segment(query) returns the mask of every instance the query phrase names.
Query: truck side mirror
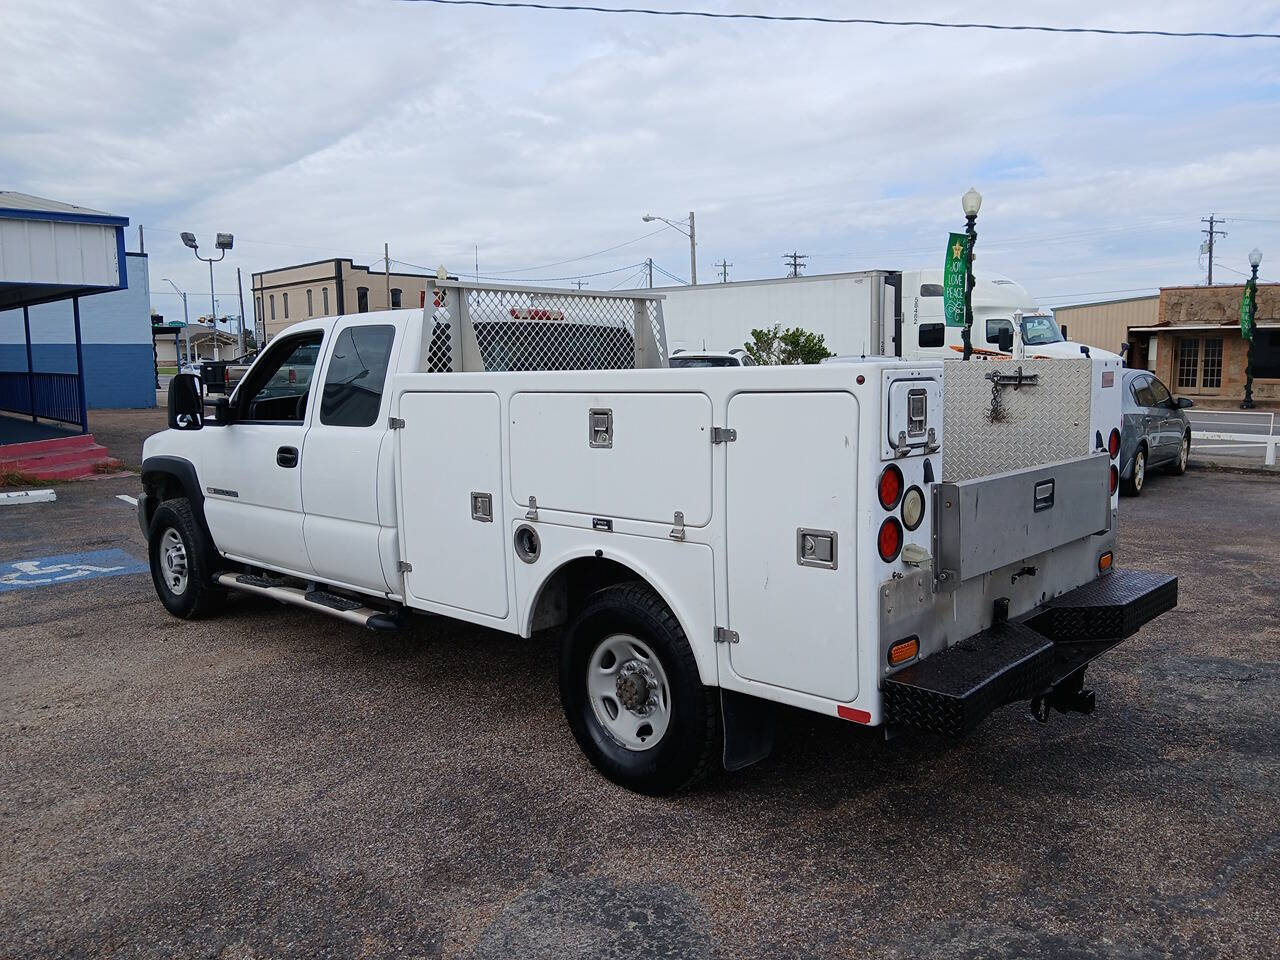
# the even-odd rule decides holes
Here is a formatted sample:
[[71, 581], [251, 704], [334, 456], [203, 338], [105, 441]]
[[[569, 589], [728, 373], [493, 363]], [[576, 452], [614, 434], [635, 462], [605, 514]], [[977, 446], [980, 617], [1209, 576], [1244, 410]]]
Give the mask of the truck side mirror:
[[1067, 328], [1066, 324], [1060, 324], [1060, 330], [1063, 340], [1069, 340], [1068, 335]]
[[1001, 327], [998, 332], [997, 337], [998, 342], [997, 345], [1000, 351], [1006, 353], [1011, 353], [1013, 348], [1013, 331], [1011, 327]]
[[167, 411], [169, 428], [176, 430], [197, 430], [203, 427], [203, 398], [199, 379], [194, 374], [180, 373], [171, 378], [168, 392]]
[[234, 408], [231, 406], [229, 397], [225, 395], [218, 397], [214, 403], [214, 410], [216, 422], [221, 425], [226, 425], [234, 422]]

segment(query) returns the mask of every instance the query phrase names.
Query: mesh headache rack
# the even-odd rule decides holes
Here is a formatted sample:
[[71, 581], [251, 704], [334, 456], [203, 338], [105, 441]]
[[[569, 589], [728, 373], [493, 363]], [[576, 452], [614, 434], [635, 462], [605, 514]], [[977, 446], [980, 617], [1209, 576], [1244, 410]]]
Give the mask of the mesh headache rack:
[[464, 280], [434, 279], [427, 284], [421, 369], [426, 372], [541, 371], [656, 368], [666, 366], [668, 357], [660, 294], [587, 292], [563, 289], [482, 284]]

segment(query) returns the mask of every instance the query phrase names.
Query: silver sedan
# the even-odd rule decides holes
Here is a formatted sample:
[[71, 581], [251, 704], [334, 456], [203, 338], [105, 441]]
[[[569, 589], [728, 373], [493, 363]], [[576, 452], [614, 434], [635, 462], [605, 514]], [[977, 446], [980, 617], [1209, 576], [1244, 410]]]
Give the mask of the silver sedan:
[[1148, 469], [1155, 467], [1167, 467], [1172, 474], [1180, 475], [1186, 471], [1191, 441], [1190, 423], [1183, 410], [1194, 405], [1189, 398], [1173, 398], [1163, 383], [1148, 371], [1140, 369], [1125, 369], [1123, 373], [1121, 451], [1120, 455], [1122, 492], [1130, 496], [1140, 495], [1146, 483]]

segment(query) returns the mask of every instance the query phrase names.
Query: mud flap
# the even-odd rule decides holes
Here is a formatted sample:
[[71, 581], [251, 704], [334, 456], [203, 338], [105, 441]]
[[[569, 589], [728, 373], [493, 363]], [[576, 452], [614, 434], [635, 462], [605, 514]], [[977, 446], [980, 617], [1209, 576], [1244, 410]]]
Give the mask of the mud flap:
[[723, 767], [730, 772], [742, 769], [767, 757], [773, 748], [775, 729], [775, 711], [773, 703], [749, 695], [720, 688], [724, 739], [723, 756]]

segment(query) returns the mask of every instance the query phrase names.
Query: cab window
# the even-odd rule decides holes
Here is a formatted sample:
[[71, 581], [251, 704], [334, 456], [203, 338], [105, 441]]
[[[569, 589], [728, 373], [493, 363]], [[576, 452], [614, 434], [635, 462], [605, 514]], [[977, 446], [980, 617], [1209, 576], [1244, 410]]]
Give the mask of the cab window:
[[988, 319], [986, 322], [986, 342], [989, 344], [999, 344], [1001, 331], [1007, 331], [1012, 338], [1013, 334], [1013, 325], [1011, 320], [1002, 318], [996, 319]]
[[945, 328], [943, 323], [921, 323], [918, 328], [918, 343], [921, 348], [934, 348], [943, 347], [945, 343]]
[[376, 421], [378, 414], [395, 336], [395, 328], [391, 325], [349, 326], [341, 332], [333, 343], [332, 356], [326, 374], [321, 403], [320, 422], [326, 425], [358, 427], [368, 427]]
[[272, 344], [262, 362], [252, 369], [237, 392], [238, 420], [254, 422], [301, 423], [305, 418], [308, 394], [318, 358], [323, 335], [320, 330], [280, 339]]

